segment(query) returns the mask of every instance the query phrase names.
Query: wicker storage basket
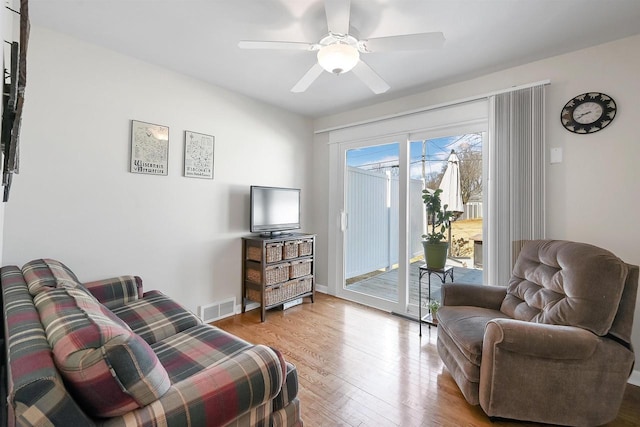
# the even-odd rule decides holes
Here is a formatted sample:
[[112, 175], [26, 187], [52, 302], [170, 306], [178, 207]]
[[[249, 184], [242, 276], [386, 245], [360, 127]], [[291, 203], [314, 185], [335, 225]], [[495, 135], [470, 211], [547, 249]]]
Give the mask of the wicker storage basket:
[[290, 267], [290, 278], [296, 278], [312, 274], [311, 273], [311, 266], [312, 260], [308, 259], [306, 260], [292, 261]]
[[[292, 280], [285, 283], [279, 284], [265, 289], [265, 305], [269, 306], [278, 304], [302, 294], [310, 292], [312, 287], [312, 278], [304, 278], [302, 279]], [[259, 291], [251, 289], [248, 289], [248, 298], [255, 301], [260, 301]]]
[[[290, 263], [283, 263], [278, 265], [270, 266], [265, 268], [265, 285], [267, 286], [287, 281], [289, 279], [290, 267]], [[261, 275], [261, 270], [258, 268], [253, 268], [249, 267], [247, 270], [247, 279], [251, 281], [256, 283], [260, 283], [262, 278]]]
[[283, 250], [282, 251], [283, 244], [281, 243], [266, 244], [266, 262], [268, 263], [277, 262], [282, 260]]
[[298, 247], [298, 256], [308, 256], [313, 254], [313, 240], [311, 239], [300, 240]]
[[312, 288], [313, 278], [311, 277], [306, 277], [304, 278], [296, 279], [286, 283], [288, 283], [295, 282], [295, 291], [294, 295], [300, 295], [306, 293], [311, 292]]
[[260, 292], [256, 290], [252, 289], [247, 289], [247, 293], [246, 297], [252, 301], [261, 302], [260, 297]]
[[283, 255], [284, 259], [288, 259], [297, 258], [298, 256], [298, 245], [299, 241], [288, 241], [284, 243]]
[[[271, 243], [266, 245], [266, 262], [268, 263], [277, 262], [282, 260], [282, 243]], [[257, 246], [251, 246], [247, 248], [247, 259], [260, 262], [262, 259], [262, 248]]]

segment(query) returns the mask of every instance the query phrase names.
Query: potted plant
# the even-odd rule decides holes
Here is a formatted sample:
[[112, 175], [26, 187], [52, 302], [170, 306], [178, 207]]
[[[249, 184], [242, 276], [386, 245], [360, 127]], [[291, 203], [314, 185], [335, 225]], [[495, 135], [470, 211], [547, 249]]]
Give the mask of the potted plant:
[[445, 233], [450, 225], [450, 222], [454, 215], [452, 211], [447, 210], [448, 205], [442, 206], [440, 195], [443, 189], [438, 189], [434, 191], [424, 189], [422, 198], [425, 205], [428, 223], [427, 228], [432, 230], [426, 234], [422, 235], [425, 260], [427, 268], [440, 270], [445, 267], [449, 243], [445, 239]]
[[436, 315], [438, 310], [440, 306], [440, 304], [438, 300], [431, 300], [429, 303], [429, 308], [431, 315], [432, 321], [437, 322], [437, 318]]

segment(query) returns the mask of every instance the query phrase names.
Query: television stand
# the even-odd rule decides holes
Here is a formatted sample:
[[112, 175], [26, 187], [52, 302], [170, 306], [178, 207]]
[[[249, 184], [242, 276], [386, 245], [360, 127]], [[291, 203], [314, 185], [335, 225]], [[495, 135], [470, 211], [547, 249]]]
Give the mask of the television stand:
[[302, 233], [287, 233], [278, 235], [242, 237], [242, 281], [243, 285], [242, 294], [242, 310], [244, 314], [248, 301], [254, 301], [260, 303], [261, 321], [265, 321], [265, 311], [308, 296], [314, 302], [315, 284], [314, 266], [315, 246], [315, 235]]

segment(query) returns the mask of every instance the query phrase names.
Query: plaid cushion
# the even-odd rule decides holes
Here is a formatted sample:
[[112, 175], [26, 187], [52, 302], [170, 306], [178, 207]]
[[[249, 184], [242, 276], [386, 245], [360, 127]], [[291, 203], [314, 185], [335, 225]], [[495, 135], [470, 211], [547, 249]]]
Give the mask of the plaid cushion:
[[[14, 265], [1, 268], [1, 274], [4, 311], [6, 322], [7, 349], [9, 368], [7, 372], [8, 393], [7, 401], [15, 416], [17, 425], [56, 425], [88, 426], [93, 424], [67, 392], [52, 359], [50, 346], [20, 269]], [[9, 425], [13, 424], [13, 419], [9, 419]]]
[[202, 323], [199, 318], [179, 304], [158, 291], [151, 291], [144, 294], [143, 298], [128, 304], [112, 309], [113, 313], [125, 322], [133, 331], [150, 344], [157, 342], [198, 325]]
[[284, 363], [278, 353], [269, 347], [259, 345], [245, 349], [224, 359], [173, 385], [158, 401], [119, 417], [106, 421], [105, 426], [131, 426], [154, 427], [160, 425], [172, 427], [193, 426], [205, 426], [209, 427], [226, 426], [240, 416], [248, 422], [239, 425], [249, 425], [268, 426], [271, 413], [271, 401], [282, 387]]
[[275, 408], [271, 418], [272, 420], [271, 427], [302, 427], [303, 423], [301, 417], [301, 411], [299, 399], [295, 398], [285, 407], [276, 411]]
[[130, 303], [142, 297], [142, 279], [137, 276], [126, 275], [97, 281], [89, 282], [83, 284], [100, 303], [111, 309]]
[[74, 287], [78, 286], [79, 282], [76, 276], [70, 269], [60, 262], [52, 259], [37, 259], [25, 264], [22, 268], [22, 273], [27, 283], [31, 295], [34, 296], [40, 292], [51, 288], [64, 287]]
[[170, 388], [168, 375], [147, 343], [131, 331], [124, 323], [98, 302], [84, 288], [59, 288], [40, 293], [33, 299], [52, 347], [56, 365], [76, 399], [81, 402], [86, 412], [94, 416], [105, 417], [120, 415], [155, 401]]
[[271, 404], [268, 402], [266, 403], [247, 412], [246, 412], [239, 417], [224, 426], [225, 427], [244, 427], [248, 426], [257, 427], [272, 427], [271, 421], [272, 409]]
[[218, 328], [207, 325], [200, 325], [170, 337], [162, 341], [152, 345], [152, 347], [171, 379], [172, 383], [176, 383], [193, 375], [207, 367], [217, 363], [252, 346], [245, 341]]
[[282, 409], [286, 407], [297, 397], [298, 391], [298, 379], [296, 367], [292, 364], [286, 361], [286, 374], [284, 383], [282, 389], [279, 394], [275, 397], [273, 405], [274, 411]]

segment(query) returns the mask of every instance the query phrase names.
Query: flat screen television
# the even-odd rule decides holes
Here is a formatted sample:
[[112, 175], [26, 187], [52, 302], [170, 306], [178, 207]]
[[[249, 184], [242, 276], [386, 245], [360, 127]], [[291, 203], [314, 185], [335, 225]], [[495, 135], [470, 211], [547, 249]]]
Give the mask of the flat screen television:
[[250, 191], [250, 231], [253, 233], [259, 233], [265, 236], [271, 236], [281, 234], [286, 231], [295, 230], [300, 229], [300, 189], [258, 186], [251, 186]]

